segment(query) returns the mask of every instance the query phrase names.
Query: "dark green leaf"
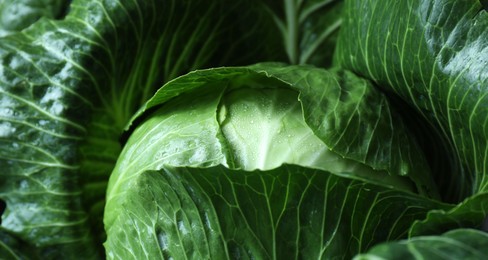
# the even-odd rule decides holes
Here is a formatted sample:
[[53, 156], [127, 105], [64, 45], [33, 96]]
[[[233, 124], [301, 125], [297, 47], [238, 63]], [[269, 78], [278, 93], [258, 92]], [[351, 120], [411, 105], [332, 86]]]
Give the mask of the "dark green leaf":
[[484, 192], [485, 193], [480, 193], [470, 197], [459, 204], [455, 207], [447, 211], [441, 210], [433, 210], [429, 212], [426, 218], [413, 224], [409, 232], [410, 237], [425, 235], [437, 235], [447, 231], [459, 228], [468, 228], [487, 229], [483, 225], [488, 215], [488, 194]]
[[60, 19], [65, 13], [70, 1], [66, 0], [41, 0], [43, 1], [35, 0], [2, 0], [0, 3], [0, 36], [3, 36], [14, 33], [26, 28], [37, 21], [39, 19], [43, 17]]
[[372, 259], [376, 260], [381, 259], [400, 259], [398, 260], [423, 259], [441, 260], [450, 259], [454, 260], [461, 259], [465, 259], [476, 260], [488, 258], [488, 252], [486, 249], [488, 246], [488, 233], [471, 229], [456, 229], [448, 232], [440, 236], [433, 236], [415, 237], [409, 240], [387, 243], [373, 247], [367, 254], [356, 256], [354, 260], [367, 259]]
[[398, 95], [423, 115], [430, 123], [430, 127], [438, 129], [438, 149], [448, 151], [452, 156], [438, 159], [441, 164], [452, 163], [451, 172], [441, 170], [436, 178], [442, 185], [442, 192], [447, 200], [458, 201], [473, 193], [486, 190], [488, 185], [487, 170], [488, 147], [486, 126], [488, 115], [488, 97], [486, 88], [488, 71], [488, 15], [477, 0], [462, 1], [446, 0], [424, 1], [425, 0], [375, 1], [348, 0], [345, 4], [343, 24], [336, 54], [337, 62], [342, 66], [370, 79], [388, 91]]
[[8, 231], [0, 228], [0, 255], [2, 259], [23, 259], [27, 260], [34, 259], [38, 259], [36, 250], [34, 247], [30, 247], [26, 242], [19, 239], [13, 235]]
[[341, 20], [342, 0], [306, 0], [302, 1], [292, 0], [283, 0], [282, 2], [276, 1], [267, 1], [263, 10], [266, 10], [269, 17], [272, 18], [276, 26], [276, 30], [280, 32], [282, 40], [282, 47], [288, 58], [288, 62], [292, 64], [313, 64], [319, 66], [329, 67], [331, 63], [331, 59], [335, 46], [338, 30], [341, 24]]
[[[0, 197], [6, 201], [7, 209], [3, 216], [2, 226], [30, 244], [38, 247], [42, 257], [63, 258], [89, 258], [97, 256], [94, 243], [100, 248], [104, 236], [101, 220], [107, 180], [120, 151], [119, 136], [128, 120], [135, 110], [151, 96], [153, 91], [167, 81], [185, 72], [202, 67], [252, 63], [258, 60], [277, 58], [266, 38], [278, 38], [271, 35], [257, 32], [255, 36], [244, 32], [259, 28], [264, 17], [248, 1], [153, 1], [118, 1], [76, 0], [71, 2], [68, 13], [59, 20], [49, 19], [49, 14], [21, 31], [0, 39], [0, 175]], [[241, 27], [249, 19], [257, 22], [251, 26]]]

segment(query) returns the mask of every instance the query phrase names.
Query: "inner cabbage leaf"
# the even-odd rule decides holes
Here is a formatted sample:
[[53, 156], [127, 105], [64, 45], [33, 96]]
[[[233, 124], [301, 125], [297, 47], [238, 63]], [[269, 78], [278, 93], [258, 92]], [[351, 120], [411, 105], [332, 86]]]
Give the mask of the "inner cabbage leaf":
[[[416, 144], [414, 137], [407, 135], [399, 118], [392, 116], [395, 112], [381, 94], [348, 72], [335, 73], [307, 66], [285, 66], [281, 64], [260, 64], [255, 66], [211, 69], [192, 72], [168, 83], [139, 111], [130, 126], [128, 139], [110, 179], [105, 210], [104, 222], [108, 237], [105, 247], [109, 258], [142, 257], [181, 257], [210, 258], [214, 257], [279, 258], [286, 254], [298, 257], [334, 257], [345, 254], [351, 256], [365, 250], [377, 242], [405, 237], [413, 221], [423, 219], [430, 209], [451, 209], [448, 205], [433, 201], [436, 188], [429, 180], [428, 167], [417, 171], [392, 164], [381, 164], [385, 156], [394, 156], [394, 161], [406, 163], [417, 157], [416, 166], [427, 166], [420, 153], [410, 154]], [[388, 134], [392, 139], [371, 138], [368, 143], [356, 143], [357, 137], [347, 132], [346, 126], [353, 123], [366, 126], [375, 121], [374, 128], [364, 130]], [[370, 105], [370, 110], [361, 112], [353, 104], [364, 104]], [[329, 146], [330, 138], [342, 130], [343, 136]], [[384, 153], [380, 151], [395, 147], [400, 147], [401, 153]], [[326, 109], [339, 104], [352, 104], [333, 110]], [[302, 100], [320, 102], [322, 106], [312, 107], [313, 103]], [[391, 142], [404, 141], [401, 146], [394, 146]], [[325, 123], [337, 121], [336, 125], [326, 127]]]

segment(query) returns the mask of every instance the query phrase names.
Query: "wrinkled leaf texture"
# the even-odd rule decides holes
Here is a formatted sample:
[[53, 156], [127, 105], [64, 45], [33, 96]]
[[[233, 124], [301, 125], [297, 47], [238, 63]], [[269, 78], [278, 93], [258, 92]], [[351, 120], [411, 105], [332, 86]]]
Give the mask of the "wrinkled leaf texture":
[[[66, 16], [59, 20], [42, 18], [18, 33], [13, 33], [0, 40], [0, 60], [2, 69], [0, 73], [0, 166], [1, 171], [0, 196], [8, 204], [2, 218], [2, 227], [25, 243], [34, 247], [41, 257], [86, 258], [98, 257], [98, 249], [104, 237], [101, 221], [107, 178], [121, 149], [117, 139], [131, 114], [164, 82], [185, 72], [201, 67], [250, 63], [265, 59], [280, 59], [281, 55], [276, 53], [268, 44], [279, 38], [264, 29], [257, 31], [252, 37], [241, 29], [255, 31], [260, 25], [264, 28], [275, 28], [272, 21], [267, 22], [257, 6], [249, 2], [205, 1], [75, 1], [70, 3]], [[243, 21], [256, 21], [242, 28]], [[32, 22], [26, 18], [24, 27]], [[266, 44], [251, 39], [257, 37]]]
[[408, 102], [406, 110], [415, 109], [425, 120], [412, 120], [418, 129], [434, 129], [433, 134], [424, 139], [430, 147], [430, 158], [449, 167], [439, 167], [434, 172], [443, 200], [459, 203], [456, 207], [448, 211], [432, 210], [425, 220], [417, 222], [411, 227], [410, 236], [439, 234], [460, 226], [481, 228], [488, 213], [487, 186], [488, 141], [486, 128], [488, 113], [487, 87], [488, 63], [488, 14], [482, 7], [479, 1], [462, 1], [444, 0], [426, 1], [420, 0], [406, 1], [369, 1], [345, 0], [343, 22], [335, 55], [336, 64], [353, 71], [359, 75], [370, 79], [386, 92]]
[[377, 85], [405, 100], [425, 118], [431, 126], [437, 129], [439, 142], [432, 152], [446, 150], [452, 155], [441, 160], [453, 164], [437, 177], [443, 187], [445, 200], [459, 201], [472, 194], [487, 191], [488, 133], [486, 129], [488, 114], [487, 78], [488, 74], [488, 15], [477, 0], [464, 1], [446, 0], [427, 1], [422, 0], [380, 1], [370, 1], [348, 0], [345, 5], [343, 24], [336, 54], [336, 63], [374, 81]]
[[403, 259], [407, 260], [414, 259], [430, 259], [434, 260], [449, 259], [470, 259], [474, 260], [479, 259], [486, 259], [488, 256], [486, 249], [488, 246], [488, 234], [479, 230], [469, 229], [455, 229], [439, 236], [426, 236], [416, 237], [409, 240], [400, 241], [383, 244], [373, 247], [368, 253], [354, 257], [354, 260], [381, 259]]
[[68, 5], [70, 1], [62, 0], [45, 0], [41, 1], [33, 0], [28, 0], [6, 1], [4, 0], [0, 2], [0, 36], [3, 36], [17, 32], [28, 27], [42, 17], [60, 19], [66, 13]]
[[[155, 257], [192, 258], [265, 258], [278, 259], [287, 256], [293, 258], [349, 258], [379, 242], [406, 238], [411, 225], [417, 220], [423, 220], [430, 210], [448, 211], [453, 207], [411, 192], [399, 190], [395, 183], [385, 182], [382, 178], [365, 180], [353, 172], [333, 172], [291, 165], [270, 169], [247, 171], [233, 160], [245, 145], [238, 145], [235, 151], [229, 144], [231, 137], [221, 131], [219, 105], [225, 92], [236, 88], [291, 89], [300, 93], [299, 98], [306, 123], [320, 139], [334, 150], [366, 165], [429, 185], [427, 166], [415, 141], [385, 96], [370, 84], [348, 72], [331, 72], [307, 66], [287, 66], [267, 63], [246, 67], [212, 69], [195, 71], [167, 83], [139, 112], [133, 122], [130, 136], [110, 180], [104, 219], [109, 238], [105, 244], [108, 258], [151, 258]], [[357, 131], [348, 131], [348, 125], [355, 129], [362, 128], [368, 137], [366, 142], [357, 142]], [[404, 162], [419, 168], [401, 168]], [[253, 123], [258, 127], [260, 118]], [[390, 138], [374, 138], [378, 135]]]

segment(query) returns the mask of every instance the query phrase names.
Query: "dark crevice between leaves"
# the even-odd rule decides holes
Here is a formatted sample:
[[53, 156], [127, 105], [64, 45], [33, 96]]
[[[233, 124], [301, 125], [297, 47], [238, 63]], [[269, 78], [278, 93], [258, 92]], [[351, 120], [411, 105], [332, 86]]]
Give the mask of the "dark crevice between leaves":
[[481, 7], [475, 14], [476, 15], [473, 15], [472, 19], [477, 19], [477, 17], [483, 13], [484, 13], [488, 12], [488, 0], [481, 0], [479, 1], [482, 6]]
[[481, 11], [484, 10], [484, 11], [488, 11], [488, 0], [480, 0], [480, 2], [482, 6], [483, 7]]
[[122, 148], [128, 140], [130, 136], [138, 126], [142, 124], [143, 122], [149, 118], [151, 114], [152, 114], [159, 109], [160, 109], [161, 106], [154, 106], [145, 110], [143, 114], [135, 118], [130, 124], [130, 126], [121, 133], [118, 139], [118, 140], [120, 144]]
[[70, 5], [71, 7], [72, 0], [67, 0], [69, 1], [64, 1], [61, 6], [61, 7], [57, 13], [55, 14], [54, 19], [59, 20], [61, 20], [65, 18], [70, 11], [71, 9]]
[[4, 200], [0, 199], [0, 226], [2, 223], [2, 216], [6, 208], [6, 202]]
[[439, 128], [434, 126], [430, 123], [418, 112], [402, 99], [395, 94], [383, 91], [381, 87], [376, 87], [386, 95], [391, 102], [390, 103], [398, 112], [402, 117], [409, 132], [413, 133], [425, 156], [440, 194], [443, 202], [452, 203], [458, 203], [468, 196], [461, 188], [462, 185], [470, 184], [472, 183], [460, 183], [455, 181], [455, 174], [463, 169], [457, 159], [453, 157], [454, 152], [450, 141], [443, 137], [438, 131]]
[[484, 220], [482, 224], [480, 229], [483, 231], [488, 232], [488, 215], [487, 215]]

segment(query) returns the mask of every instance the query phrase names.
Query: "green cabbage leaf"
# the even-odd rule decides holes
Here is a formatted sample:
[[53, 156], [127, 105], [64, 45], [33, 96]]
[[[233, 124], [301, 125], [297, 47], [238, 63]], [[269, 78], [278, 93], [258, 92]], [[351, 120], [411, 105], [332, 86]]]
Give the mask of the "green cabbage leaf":
[[427, 125], [436, 129], [437, 144], [433, 143], [433, 151], [448, 151], [447, 161], [443, 159], [446, 165], [451, 164], [438, 179], [444, 191], [446, 200], [459, 201], [474, 193], [486, 191], [488, 183], [487, 172], [488, 155], [487, 108], [488, 48], [488, 14], [477, 0], [464, 1], [444, 0], [426, 1], [422, 0], [408, 1], [369, 1], [351, 0], [345, 2], [342, 29], [335, 56], [336, 63], [374, 81], [378, 86], [400, 97], [427, 120]]
[[[7, 203], [2, 216], [2, 229], [35, 249], [39, 258], [103, 258], [102, 243], [105, 239], [102, 219], [107, 182], [121, 149], [119, 137], [134, 112], [165, 82], [196, 68], [254, 63], [260, 60], [280, 60], [286, 52], [271, 47], [269, 43], [282, 40], [274, 22], [252, 2], [204, 1], [120, 1], [77, 0], [73, 1], [0, 1], [1, 22], [0, 28], [4, 37], [0, 38], [0, 198]], [[243, 27], [244, 21], [255, 20], [255, 25]], [[254, 30], [256, 34], [247, 34], [247, 30]]]
[[[452, 206], [434, 200], [438, 195], [426, 162], [414, 137], [410, 135], [400, 116], [384, 95], [365, 81], [346, 71], [328, 71], [308, 66], [285, 66], [281, 64], [259, 64], [248, 67], [220, 68], [192, 72], [169, 82], [160, 89], [137, 114], [129, 130], [131, 134], [120, 156], [109, 183], [104, 221], [108, 237], [105, 247], [109, 258], [213, 258], [278, 259], [288, 256], [295, 258], [320, 258], [351, 257], [378, 242], [406, 238], [412, 222], [424, 219], [430, 209], [449, 210]], [[357, 136], [364, 133], [368, 140]]]
[[413, 238], [409, 240], [387, 243], [375, 246], [367, 253], [355, 257], [354, 260], [381, 259], [440, 259], [484, 259], [488, 257], [486, 249], [488, 245], [488, 234], [482, 231], [471, 229], [455, 229], [439, 236], [422, 236]]

